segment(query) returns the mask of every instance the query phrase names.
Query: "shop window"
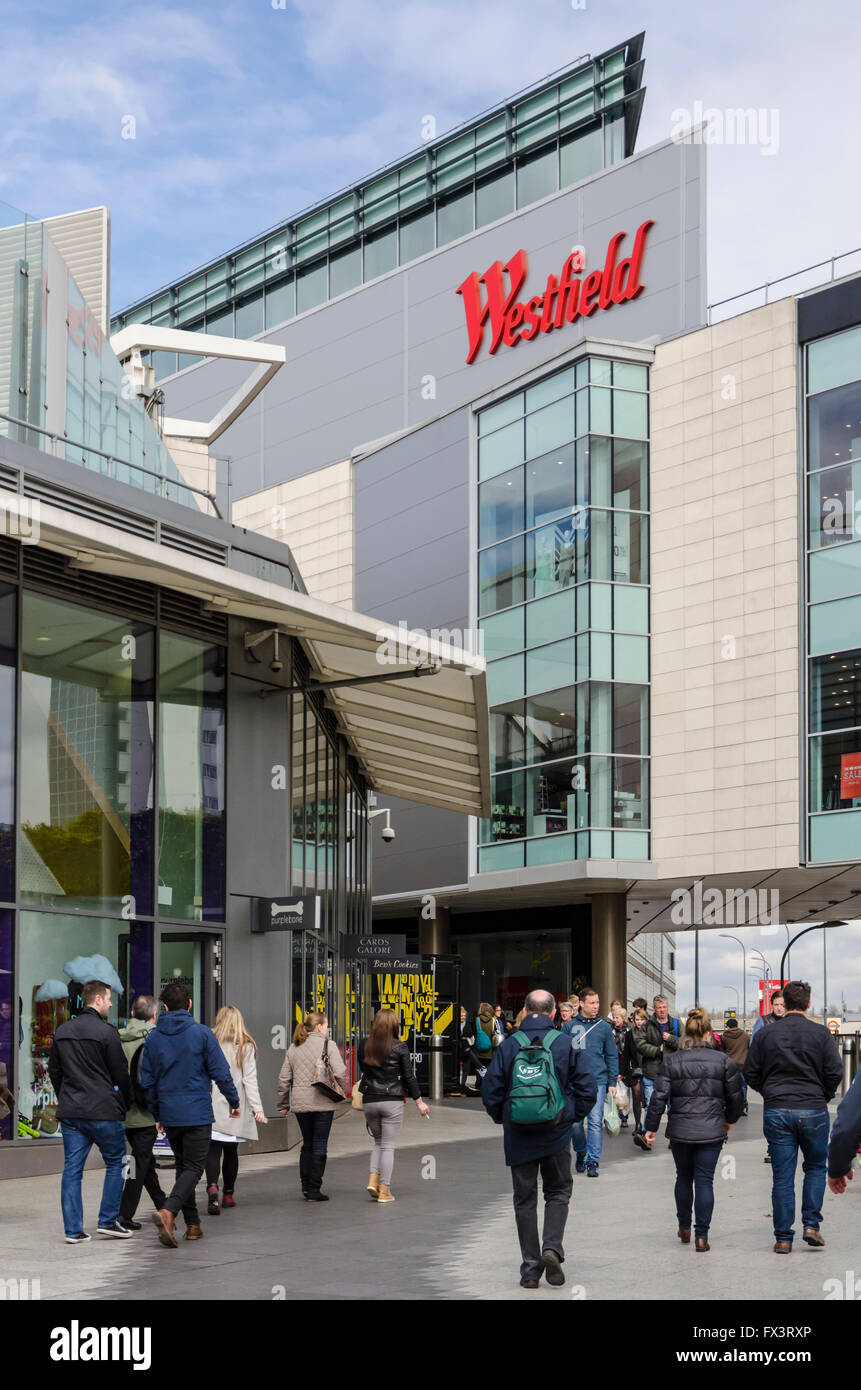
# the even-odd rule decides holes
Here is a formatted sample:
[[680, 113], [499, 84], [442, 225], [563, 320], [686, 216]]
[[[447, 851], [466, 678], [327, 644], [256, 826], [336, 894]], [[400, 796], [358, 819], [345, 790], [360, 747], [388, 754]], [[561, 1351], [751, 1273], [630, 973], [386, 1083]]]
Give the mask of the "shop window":
[[71, 900], [80, 908], [152, 912], [153, 630], [127, 620], [29, 592], [23, 595], [21, 739], [24, 752], [21, 771], [22, 859], [20, 881], [22, 898], [27, 902], [63, 905]]
[[827, 732], [838, 729], [861, 727], [861, 650], [856, 650], [815, 657], [810, 662], [810, 732]]
[[330, 259], [330, 297], [334, 298], [358, 286], [361, 281], [361, 248], [357, 246]]
[[853, 595], [861, 592], [861, 541], [850, 544], [832, 547], [811, 555], [809, 565], [810, 601], [815, 602]]
[[478, 417], [478, 432], [481, 437], [513, 422], [524, 414], [524, 394], [521, 392], [506, 398], [498, 403], [481, 411]]
[[861, 378], [861, 327], [853, 327], [842, 332], [830, 335], [809, 345], [807, 352], [807, 388], [810, 393], [819, 393], [848, 382], [854, 382]]
[[851, 639], [850, 635], [858, 631], [861, 626], [861, 595], [819, 604], [811, 605], [809, 612], [810, 633], [809, 638], [809, 652], [815, 655], [848, 648]]
[[574, 367], [561, 372], [558, 372], [527, 388], [525, 395], [526, 411], [531, 413], [552, 402], [573, 394], [575, 387], [576, 375]]
[[577, 692], [573, 684], [526, 701], [526, 762], [531, 764], [554, 760], [571, 755], [581, 750], [576, 746], [582, 734], [578, 729], [577, 710]]
[[297, 315], [321, 305], [326, 300], [328, 291], [328, 268], [325, 262], [307, 270], [299, 271], [297, 275], [296, 291], [297, 295]]
[[526, 822], [525, 805], [525, 773], [521, 771], [497, 775], [492, 778], [491, 796], [492, 800], [491, 817], [480, 820], [480, 837], [483, 843], [523, 838], [525, 831]]
[[15, 720], [16, 698], [16, 625], [17, 591], [10, 586], [0, 585], [0, 901], [10, 902], [14, 899], [15, 803]]
[[576, 827], [576, 765], [572, 760], [566, 760], [530, 768], [527, 773], [527, 836], [550, 835], [572, 830]]
[[524, 712], [523, 701], [519, 700], [493, 709], [490, 713], [492, 766], [493, 772], [502, 772], [524, 765], [525, 741]]
[[397, 228], [393, 228], [385, 232], [366, 239], [364, 246], [364, 280], [369, 281], [394, 269], [397, 263]]
[[[575, 507], [575, 448], [572, 442], [528, 462], [525, 469], [526, 491], [526, 528], [544, 525], [556, 517], [570, 517]], [[530, 420], [534, 417], [527, 417], [527, 436]]]
[[524, 598], [524, 553], [523, 538], [519, 537], [488, 548], [479, 554], [479, 594], [480, 614], [485, 615], [521, 603]]
[[618, 508], [634, 510], [645, 510], [648, 502], [648, 449], [646, 444], [631, 440], [614, 440], [613, 453], [612, 505]]
[[644, 686], [628, 685], [617, 683], [612, 687], [613, 697], [613, 738], [612, 751], [617, 754], [640, 756], [648, 752], [648, 688]]
[[159, 661], [160, 687], [159, 823], [158, 896], [160, 912], [164, 917], [203, 921], [220, 921], [224, 919], [225, 769], [225, 669], [223, 648], [167, 632], [161, 632]]
[[646, 634], [648, 630], [649, 606], [649, 596], [646, 587], [617, 584], [613, 588], [614, 609], [612, 626], [618, 631]]
[[47, 1069], [55, 1029], [80, 1013], [84, 1007], [80, 989], [89, 980], [98, 979], [111, 986], [111, 1008], [107, 1021], [122, 1028], [128, 1022], [132, 1002], [138, 994], [152, 992], [152, 924], [87, 916], [25, 911], [21, 917], [19, 974], [20, 1020], [18, 1039], [19, 1137], [57, 1138], [62, 1133], [56, 1117], [57, 1100]]
[[489, 662], [487, 669], [488, 703], [494, 707], [508, 703], [524, 694], [524, 658], [522, 654]]
[[417, 215], [401, 221], [399, 231], [399, 263], [403, 265], [429, 253], [435, 247], [434, 224], [434, 212], [432, 208]]
[[235, 336], [240, 339], [251, 338], [263, 331], [263, 290], [258, 294], [236, 305], [235, 312]]
[[265, 309], [266, 329], [271, 328], [292, 317], [295, 312], [295, 298], [294, 283], [292, 278], [279, 284], [267, 288], [265, 296]]
[[[560, 181], [563, 188], [569, 187], [591, 177], [603, 168], [604, 151], [602, 126], [598, 124], [591, 128], [561, 142], [560, 155]], [[588, 97], [580, 99], [562, 111], [563, 124], [572, 124], [581, 117], [590, 114], [594, 108], [591, 92]]]
[[648, 434], [648, 425], [647, 396], [643, 393], [634, 393], [618, 389], [613, 391], [613, 434], [638, 439], [646, 439]]
[[816, 470], [861, 459], [861, 381], [855, 381], [808, 398], [808, 437], [809, 469]]
[[853, 729], [810, 739], [810, 810], [814, 812], [854, 810], [861, 808], [861, 729]]

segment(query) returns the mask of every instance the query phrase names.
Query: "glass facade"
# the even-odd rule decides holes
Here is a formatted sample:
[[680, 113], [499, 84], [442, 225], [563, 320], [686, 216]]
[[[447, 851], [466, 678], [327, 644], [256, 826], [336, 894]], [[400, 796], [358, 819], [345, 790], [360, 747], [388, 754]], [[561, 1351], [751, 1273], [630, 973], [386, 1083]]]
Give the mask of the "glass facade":
[[[61, 1138], [47, 1065], [55, 1029], [82, 1010], [81, 987], [86, 980], [100, 977], [112, 985], [111, 1022], [124, 1027], [134, 998], [178, 979], [190, 988], [196, 1017], [210, 1025], [222, 1002], [224, 951], [247, 949], [247, 925], [234, 948], [228, 926], [227, 761], [228, 741], [228, 627], [225, 619], [207, 617], [198, 636], [167, 617], [168, 595], [142, 583], [132, 583], [125, 612], [120, 591], [90, 576], [64, 579], [62, 593], [54, 592], [34, 549], [7, 540], [0, 548], [4, 571], [15, 577], [0, 586], [0, 1140], [22, 1142]], [[332, 715], [316, 695], [283, 701], [283, 757], [294, 804], [284, 820], [284, 892], [320, 895], [320, 930], [294, 934], [279, 989], [289, 1018], [305, 1007], [325, 1008], [341, 1045], [355, 1029], [356, 997], [349, 978], [337, 969], [340, 932], [365, 932], [371, 923], [366, 788]], [[290, 643], [294, 678], [304, 682], [310, 673], [303, 651]], [[233, 863], [242, 856], [244, 825], [234, 820]], [[255, 718], [258, 711], [239, 699], [233, 717], [239, 723]], [[253, 1015], [254, 1000], [233, 1000]]]
[[479, 823], [479, 870], [519, 867], [586, 857], [649, 859], [648, 697], [649, 668], [648, 533], [648, 369], [641, 364], [594, 358], [584, 359], [480, 411], [477, 418], [478, 609], [488, 663], [493, 789], [493, 814]]
[[[592, 175], [632, 154], [643, 94], [640, 36], [590, 61], [577, 63], [565, 76], [486, 115], [458, 133], [434, 140], [402, 161], [186, 279], [123, 311], [114, 319], [113, 331], [130, 323], [145, 323], [245, 337], [260, 333], [475, 230]], [[159, 378], [189, 365], [189, 359], [159, 352], [152, 357]]]
[[861, 483], [861, 326], [817, 340], [807, 346], [805, 367], [808, 499], [808, 781], [809, 859], [815, 862], [857, 858], [861, 847], [861, 600], [861, 506], [855, 486]]

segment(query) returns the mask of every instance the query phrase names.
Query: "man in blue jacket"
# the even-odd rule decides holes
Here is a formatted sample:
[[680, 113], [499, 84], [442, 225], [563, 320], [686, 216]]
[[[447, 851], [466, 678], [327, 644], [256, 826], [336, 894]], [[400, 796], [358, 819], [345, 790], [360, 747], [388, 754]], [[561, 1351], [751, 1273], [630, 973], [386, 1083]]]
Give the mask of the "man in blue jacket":
[[588, 1116], [584, 1146], [583, 1125], [574, 1134], [574, 1145], [577, 1152], [576, 1168], [578, 1173], [586, 1172], [588, 1177], [598, 1177], [602, 1150], [603, 1124], [603, 1110], [607, 1089], [615, 1096], [619, 1070], [618, 1050], [611, 1025], [600, 1016], [600, 999], [597, 991], [588, 986], [580, 991], [580, 1014], [566, 1026], [574, 1051], [583, 1050], [589, 1055], [597, 1085], [596, 1100]]
[[162, 1209], [152, 1214], [162, 1245], [175, 1249], [178, 1243], [174, 1231], [176, 1217], [181, 1209], [186, 1225], [186, 1239], [197, 1240], [203, 1235], [194, 1192], [203, 1172], [210, 1143], [213, 1118], [210, 1083], [215, 1082], [229, 1103], [231, 1117], [238, 1118], [241, 1104], [225, 1057], [212, 1031], [193, 1018], [188, 990], [180, 983], [169, 983], [159, 996], [166, 1009], [144, 1042], [139, 1067], [139, 1081], [146, 1092], [147, 1108], [166, 1132], [176, 1161], [176, 1182]]
[[[561, 1033], [551, 1042], [550, 1051], [564, 1106], [555, 1124], [544, 1127], [517, 1126], [511, 1122], [509, 1100], [513, 1066], [522, 1046], [514, 1033], [498, 1046], [482, 1083], [481, 1100], [494, 1122], [503, 1124], [505, 1160], [512, 1173], [515, 1217], [522, 1256], [520, 1284], [525, 1288], [538, 1289], [542, 1272], [546, 1272], [547, 1282], [555, 1287], [565, 1283], [561, 1266], [564, 1259], [563, 1239], [572, 1189], [571, 1162], [571, 1132], [573, 1123], [588, 1113], [595, 1100], [596, 1088], [589, 1060], [584, 1052], [572, 1049], [570, 1039]], [[541, 1041], [554, 1027], [556, 1000], [547, 991], [535, 990], [526, 998], [520, 1031], [532, 1042]], [[539, 1241], [537, 1214], [538, 1175], [540, 1170], [545, 1205], [543, 1239]]]

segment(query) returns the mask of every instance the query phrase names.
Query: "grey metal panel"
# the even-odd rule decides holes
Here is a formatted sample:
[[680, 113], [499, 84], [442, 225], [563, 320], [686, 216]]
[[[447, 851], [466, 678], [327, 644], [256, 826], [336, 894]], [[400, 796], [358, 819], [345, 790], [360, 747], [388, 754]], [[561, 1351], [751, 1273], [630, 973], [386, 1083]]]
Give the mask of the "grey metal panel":
[[375, 896], [406, 892], [431, 892], [434, 888], [465, 884], [467, 880], [467, 855], [464, 818], [453, 813], [386, 796], [379, 798], [379, 804], [389, 807], [392, 813], [391, 822], [396, 831], [396, 840], [387, 847], [376, 834], [373, 841], [373, 871], [372, 888]]
[[[634, 341], [673, 336], [705, 319], [705, 293], [697, 244], [700, 224], [705, 147], [666, 142], [609, 170], [586, 183], [534, 205], [264, 335], [265, 340], [285, 345], [288, 361], [265, 391], [263, 429], [256, 441], [251, 428], [239, 421], [218, 442], [234, 460], [234, 495], [240, 497], [276, 483], [343, 459], [360, 445], [435, 416], [496, 389], [578, 343], [587, 325], [592, 334]], [[644, 264], [645, 291], [637, 299], [559, 330], [489, 356], [485, 346], [469, 369], [463, 307], [455, 289], [472, 270], [480, 273], [496, 260], [507, 261], [521, 246], [528, 251], [529, 269], [525, 292], [540, 292], [549, 273], [557, 273], [574, 243], [585, 242], [591, 265], [599, 264], [610, 234], [624, 230], [631, 236], [644, 218], [655, 217]], [[209, 383], [226, 381], [222, 364], [206, 363], [167, 387], [169, 414], [182, 414], [186, 404], [200, 412], [218, 396]], [[435, 399], [424, 399], [421, 382], [431, 377], [436, 385]], [[679, 291], [679, 277], [690, 280], [684, 296]], [[686, 228], [694, 245], [681, 245]]]

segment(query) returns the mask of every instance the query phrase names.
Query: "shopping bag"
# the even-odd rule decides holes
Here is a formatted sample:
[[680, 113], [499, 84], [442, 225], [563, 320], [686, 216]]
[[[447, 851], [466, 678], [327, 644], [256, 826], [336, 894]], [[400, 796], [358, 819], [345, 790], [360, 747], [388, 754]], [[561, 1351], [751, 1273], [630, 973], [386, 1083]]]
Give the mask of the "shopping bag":
[[615, 1099], [617, 1108], [622, 1116], [628, 1113], [630, 1102], [630, 1093], [627, 1087], [623, 1081], [617, 1082]]
[[608, 1090], [604, 1104], [603, 1121], [608, 1133], [612, 1136], [618, 1135], [621, 1127], [621, 1122], [618, 1108], [614, 1097]]

